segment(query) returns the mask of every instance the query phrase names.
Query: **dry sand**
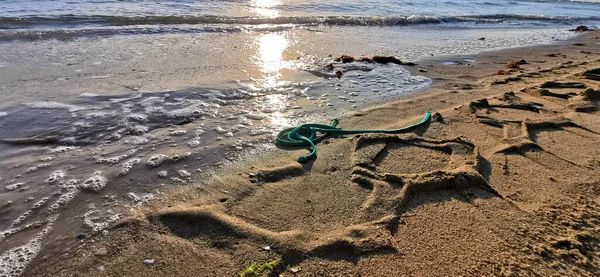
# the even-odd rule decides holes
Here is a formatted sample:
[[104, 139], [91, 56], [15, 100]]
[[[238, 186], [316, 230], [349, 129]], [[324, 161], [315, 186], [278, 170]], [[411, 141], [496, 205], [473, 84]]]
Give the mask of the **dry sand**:
[[[368, 109], [342, 118], [340, 126], [347, 128], [394, 128], [418, 121], [427, 109], [434, 113], [432, 121], [410, 133], [395, 135], [360, 135], [327, 139], [318, 145], [318, 159], [306, 164], [295, 163], [296, 156], [306, 153], [306, 149], [278, 150], [219, 173], [213, 178], [179, 191], [143, 210], [135, 211], [106, 234], [89, 238], [64, 250], [65, 241], [49, 242], [22, 276], [238, 276], [248, 265], [282, 259], [271, 276], [598, 276], [600, 272], [600, 115], [600, 32], [590, 32], [566, 44], [499, 51], [477, 55], [475, 64], [440, 65], [441, 59], [461, 61], [462, 57], [446, 57], [424, 61], [411, 70], [428, 69], [424, 75], [434, 80], [433, 88], [426, 94]], [[497, 75], [498, 69], [507, 70], [506, 62], [526, 59], [521, 70], [510, 75]], [[144, 259], [154, 259], [153, 264], [144, 264]]]

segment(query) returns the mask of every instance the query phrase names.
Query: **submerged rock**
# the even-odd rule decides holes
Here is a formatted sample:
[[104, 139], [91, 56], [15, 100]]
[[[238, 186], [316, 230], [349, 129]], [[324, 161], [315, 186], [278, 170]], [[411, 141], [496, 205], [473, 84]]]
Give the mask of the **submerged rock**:
[[577, 26], [575, 29], [570, 29], [569, 31], [579, 32], [583, 32], [590, 31], [590, 28], [588, 26], [582, 25]]

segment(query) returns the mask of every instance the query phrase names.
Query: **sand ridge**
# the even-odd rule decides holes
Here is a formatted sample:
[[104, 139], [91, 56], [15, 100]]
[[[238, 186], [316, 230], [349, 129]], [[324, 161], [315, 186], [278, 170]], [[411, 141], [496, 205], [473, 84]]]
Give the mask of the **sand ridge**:
[[[253, 262], [283, 261], [272, 276], [594, 276], [598, 274], [600, 247], [600, 168], [599, 127], [600, 84], [594, 77], [600, 66], [600, 55], [582, 53], [581, 46], [553, 47], [576, 61], [565, 64], [562, 59], [555, 65], [533, 62], [523, 66], [522, 72], [509, 77], [494, 75], [498, 61], [509, 62], [511, 55], [522, 55], [523, 50], [509, 50], [475, 63], [471, 69], [435, 66], [431, 73], [435, 86], [429, 94], [369, 109], [342, 119], [341, 124], [357, 128], [401, 126], [416, 121], [424, 108], [436, 111], [432, 121], [407, 134], [389, 135], [361, 135], [328, 139], [319, 145], [319, 157], [308, 164], [296, 164], [293, 157], [306, 150], [278, 152], [218, 174], [189, 188], [181, 190], [120, 222], [107, 233], [68, 251], [59, 251], [56, 245], [48, 245], [26, 272], [26, 276], [236, 276]], [[541, 60], [546, 54], [539, 49], [526, 56], [530, 60]], [[598, 41], [589, 36], [578, 39], [587, 45]], [[471, 72], [476, 79], [467, 82], [463, 76]], [[143, 259], [156, 259], [153, 265], [143, 264]]]

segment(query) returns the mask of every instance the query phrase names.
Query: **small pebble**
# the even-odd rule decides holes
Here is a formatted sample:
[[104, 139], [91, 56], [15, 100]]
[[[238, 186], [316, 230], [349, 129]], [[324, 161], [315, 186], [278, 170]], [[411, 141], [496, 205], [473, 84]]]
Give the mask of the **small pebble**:
[[146, 259], [142, 262], [144, 262], [144, 264], [150, 265], [154, 263], [156, 261], [153, 259]]
[[102, 247], [98, 249], [95, 253], [95, 255], [100, 256], [106, 256], [108, 253], [107, 249], [105, 248], [107, 247]]

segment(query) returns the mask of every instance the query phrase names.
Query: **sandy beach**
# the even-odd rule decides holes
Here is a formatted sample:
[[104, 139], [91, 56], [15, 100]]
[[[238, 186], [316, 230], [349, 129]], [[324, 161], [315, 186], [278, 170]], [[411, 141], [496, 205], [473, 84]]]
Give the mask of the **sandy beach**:
[[21, 276], [474, 276], [598, 276], [600, 272], [600, 118], [600, 31], [593, 31], [557, 44], [508, 49], [465, 56], [437, 56], [422, 60], [407, 70], [431, 79], [433, 84], [426, 92], [408, 96], [393, 102], [350, 112], [340, 118], [339, 127], [347, 129], [393, 129], [418, 122], [428, 110], [433, 114], [430, 122], [409, 132], [391, 135], [376, 134], [329, 137], [317, 145], [318, 157], [303, 164], [296, 162], [297, 157], [308, 153], [306, 148], [277, 148], [217, 170], [213, 175], [184, 187], [173, 188], [163, 197], [146, 206], [131, 208], [128, 214], [103, 232], [77, 240], [66, 238], [49, 241]]

